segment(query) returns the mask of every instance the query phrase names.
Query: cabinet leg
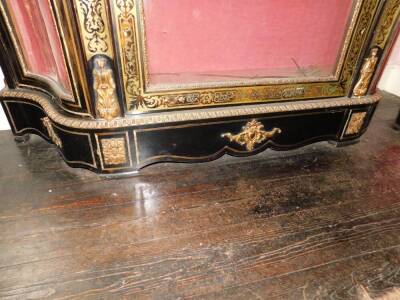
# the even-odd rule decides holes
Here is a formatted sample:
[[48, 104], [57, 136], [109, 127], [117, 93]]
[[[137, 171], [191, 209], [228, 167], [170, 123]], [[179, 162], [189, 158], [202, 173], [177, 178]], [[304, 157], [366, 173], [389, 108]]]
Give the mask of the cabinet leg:
[[360, 142], [360, 139], [356, 138], [358, 139], [356, 139], [345, 141], [329, 141], [329, 144], [333, 145], [338, 148], [352, 145], [356, 144]]
[[29, 141], [30, 139], [30, 134], [26, 134], [19, 136], [15, 136], [14, 138], [15, 142], [19, 144], [23, 144]]

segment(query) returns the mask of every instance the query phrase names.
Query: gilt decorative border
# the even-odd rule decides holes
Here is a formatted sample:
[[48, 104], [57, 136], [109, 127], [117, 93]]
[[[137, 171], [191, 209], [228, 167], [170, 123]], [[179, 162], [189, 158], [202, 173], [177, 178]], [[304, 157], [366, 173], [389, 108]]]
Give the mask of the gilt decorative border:
[[389, 0], [386, 5], [383, 12], [380, 20], [377, 26], [372, 43], [373, 46], [377, 46], [382, 49], [386, 46], [391, 30], [400, 14], [400, 0]]
[[354, 74], [357, 63], [360, 58], [360, 54], [364, 44], [370, 31], [371, 26], [379, 4], [379, 0], [365, 0], [362, 7], [358, 23], [354, 32], [349, 52], [348, 52], [340, 79], [340, 83], [347, 92], [349, 90], [352, 83], [352, 78], [357, 74]]
[[182, 110], [174, 112], [164, 112], [140, 115], [135, 115], [114, 119], [110, 121], [104, 120], [92, 120], [72, 117], [62, 114], [55, 106], [50, 99], [37, 93], [30, 92], [23, 90], [5, 90], [0, 93], [0, 100], [18, 99], [21, 101], [31, 101], [37, 103], [42, 106], [49, 118], [56, 123], [70, 128], [85, 129], [116, 129], [137, 126], [172, 123], [176, 122], [195, 121], [227, 117], [244, 116], [262, 114], [301, 111], [320, 109], [326, 109], [338, 107], [364, 105], [377, 103], [382, 98], [380, 93], [357, 98], [347, 98], [347, 97], [328, 99], [300, 101], [296, 101], [289, 103], [267, 103], [255, 105], [218, 108], [212, 108], [197, 110]]
[[[362, 59], [360, 55], [370, 32], [373, 21], [381, 0], [357, 0], [354, 5], [353, 16], [349, 23], [348, 32], [345, 39], [341, 56], [338, 61], [338, 69], [333, 76], [324, 78], [287, 79], [261, 82], [247, 81], [234, 81], [221, 84], [204, 85], [200, 84], [188, 87], [165, 86], [160, 90], [156, 90], [147, 84], [148, 78], [146, 48], [146, 34], [145, 29], [143, 0], [114, 0], [121, 3], [130, 3], [129, 7], [118, 8], [120, 13], [119, 24], [123, 21], [127, 21], [128, 15], [136, 21], [129, 26], [136, 25], [132, 32], [136, 32], [137, 37], [132, 37], [130, 42], [137, 43], [136, 47], [131, 47], [122, 51], [123, 55], [127, 53], [134, 55], [136, 59], [130, 58], [137, 63], [131, 65], [130, 70], [124, 70], [124, 77], [129, 78], [133, 65], [138, 73], [134, 78], [140, 82], [135, 82], [135, 92], [132, 96], [127, 93], [128, 111], [141, 112], [196, 107], [212, 107], [229, 104], [248, 103], [265, 103], [271, 101], [316, 99], [334, 97], [343, 97], [348, 93], [354, 78], [357, 62]], [[118, 39], [124, 41], [121, 32]]]
[[137, 39], [136, 10], [135, 0], [115, 0], [114, 13], [116, 14], [117, 24], [117, 38], [119, 42], [121, 63], [125, 100], [128, 110], [138, 108], [139, 99], [142, 92], [139, 65], [140, 65]]

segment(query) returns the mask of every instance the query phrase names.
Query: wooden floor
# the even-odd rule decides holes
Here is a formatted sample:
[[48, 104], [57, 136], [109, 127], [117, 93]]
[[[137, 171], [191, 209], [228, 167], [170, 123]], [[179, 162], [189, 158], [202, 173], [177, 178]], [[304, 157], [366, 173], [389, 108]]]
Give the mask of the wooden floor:
[[225, 157], [212, 163], [196, 164], [160, 164], [144, 169], [137, 177], [117, 180], [105, 180], [85, 170], [70, 169], [61, 161], [55, 148], [38, 137], [33, 137], [27, 145], [16, 145], [10, 132], [0, 132], [0, 298], [9, 299], [149, 299], [361, 299], [361, 290], [373, 299], [400, 286], [400, 133], [391, 128], [400, 104], [394, 97], [386, 95], [367, 133], [359, 144], [343, 148], [335, 148], [327, 143], [320, 143], [290, 152], [266, 152], [250, 158]]

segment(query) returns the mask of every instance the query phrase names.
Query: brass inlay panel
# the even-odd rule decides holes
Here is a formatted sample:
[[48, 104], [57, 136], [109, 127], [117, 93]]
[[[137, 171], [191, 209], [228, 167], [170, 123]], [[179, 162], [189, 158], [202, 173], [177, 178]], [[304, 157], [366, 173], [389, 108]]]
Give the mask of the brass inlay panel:
[[104, 164], [109, 165], [117, 165], [126, 164], [127, 162], [127, 157], [125, 139], [123, 138], [104, 138], [100, 139], [102, 154], [104, 160]]
[[369, 85], [371, 81], [375, 71], [378, 60], [378, 50], [379, 49], [376, 48], [372, 49], [369, 57], [364, 60], [364, 63], [361, 69], [360, 73], [360, 77], [353, 91], [353, 95], [358, 97], [360, 96], [364, 96], [367, 94]]
[[18, 99], [32, 101], [42, 106], [48, 116], [55, 122], [66, 127], [84, 129], [100, 129], [123, 128], [134, 126], [161, 124], [176, 122], [192, 121], [219, 118], [273, 113], [302, 111], [318, 109], [326, 109], [338, 107], [374, 104], [381, 99], [381, 95], [377, 93], [373, 95], [357, 98], [350, 98], [344, 97], [340, 98], [302, 101], [296, 101], [288, 103], [267, 103], [256, 105], [219, 108], [213, 108], [197, 110], [183, 110], [175, 112], [169, 112], [140, 115], [134, 115], [123, 118], [118, 118], [110, 121], [104, 120], [95, 120], [76, 118], [62, 114], [59, 111], [51, 102], [49, 98], [36, 93], [19, 90], [5, 90], [0, 93], [0, 99]]
[[129, 110], [138, 107], [138, 101], [142, 93], [139, 68], [140, 64], [138, 49], [136, 26], [136, 9], [134, 0], [116, 0], [116, 2], [114, 10], [116, 11], [117, 27], [118, 32], [117, 36], [120, 48], [120, 56], [122, 71], [123, 82], [126, 104]]
[[353, 135], [359, 133], [364, 123], [365, 118], [367, 114], [366, 112], [357, 112], [352, 114], [346, 130], [345, 135]]
[[341, 76], [339, 81], [346, 91], [349, 90], [352, 83], [352, 79], [355, 75], [355, 69], [357, 65], [361, 51], [370, 31], [371, 26], [377, 9], [380, 1], [378, 0], [365, 0], [362, 7], [358, 23], [354, 32], [349, 51], [346, 58], [343, 68]]
[[252, 120], [246, 124], [243, 128], [242, 132], [234, 135], [230, 133], [225, 133], [220, 136], [223, 138], [228, 138], [230, 142], [235, 142], [242, 146], [245, 146], [248, 151], [253, 151], [256, 145], [268, 140], [272, 138], [276, 135], [282, 132], [280, 128], [274, 128], [270, 131], [264, 131], [264, 125], [256, 120]]
[[387, 42], [390, 35], [391, 29], [393, 27], [396, 20], [399, 16], [400, 12], [400, 0], [388, 0], [378, 24], [377, 28], [375, 32], [372, 44], [374, 46], [378, 46], [383, 49], [386, 45]]
[[60, 148], [64, 147], [63, 146], [61, 141], [57, 134], [55, 132], [52, 124], [49, 118], [47, 117], [45, 117], [41, 119], [44, 126], [46, 128], [50, 138], [54, 144]]
[[88, 60], [96, 54], [102, 54], [107, 55], [112, 58], [113, 57], [110, 27], [108, 23], [107, 8], [107, 0], [74, 0], [80, 25], [82, 43], [83, 43], [85, 49], [86, 59]]
[[225, 89], [202, 90], [193, 92], [169, 93], [154, 95], [145, 95], [139, 101], [139, 110], [175, 108], [185, 108], [197, 106], [202, 107], [240, 103], [251, 103], [286, 100], [297, 100], [321, 98], [338, 97], [344, 95], [344, 88], [338, 83], [307, 83], [309, 84], [285, 85], [260, 86]]

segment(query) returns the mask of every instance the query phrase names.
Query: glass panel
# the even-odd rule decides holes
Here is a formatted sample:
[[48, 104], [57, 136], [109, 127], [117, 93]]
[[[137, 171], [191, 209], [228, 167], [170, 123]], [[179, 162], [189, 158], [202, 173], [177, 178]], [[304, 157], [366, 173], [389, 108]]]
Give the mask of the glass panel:
[[354, 0], [201, 0], [143, 0], [144, 20], [146, 37], [147, 69], [150, 86], [161, 85], [187, 84], [268, 79], [297, 78], [328, 78], [334, 76], [352, 14]]
[[71, 89], [61, 47], [60, 39], [57, 33], [55, 22], [53, 18], [50, 5], [48, 0], [7, 0], [9, 9], [20, 45], [23, 53], [26, 66], [29, 72], [35, 74], [44, 76], [58, 83], [61, 88], [67, 93], [71, 93]]

